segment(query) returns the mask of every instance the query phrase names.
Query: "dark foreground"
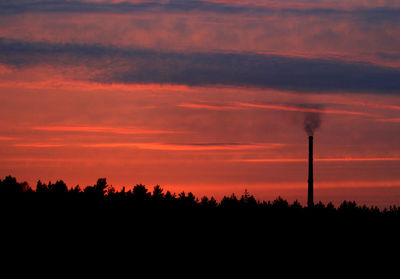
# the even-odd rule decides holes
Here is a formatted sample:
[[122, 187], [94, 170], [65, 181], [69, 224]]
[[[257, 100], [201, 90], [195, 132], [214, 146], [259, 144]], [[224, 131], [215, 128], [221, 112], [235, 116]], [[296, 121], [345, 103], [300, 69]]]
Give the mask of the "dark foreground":
[[[105, 179], [99, 179], [95, 185], [81, 189], [77, 187], [69, 188], [61, 181], [45, 184], [39, 181], [35, 191], [25, 183], [19, 183], [12, 176], [0, 181], [0, 211], [3, 252], [9, 262], [15, 263], [24, 262], [22, 267], [26, 269], [26, 263], [34, 262], [41, 273], [50, 266], [59, 266], [57, 275], [73, 269], [71, 276], [77, 276], [82, 266], [101, 275], [104, 269], [111, 269], [113, 278], [118, 270], [128, 270], [128, 274], [135, 274], [136, 269], [150, 263], [151, 267], [148, 272], [160, 271], [164, 274], [196, 265], [186, 277], [192, 277], [193, 272], [208, 272], [212, 266], [231, 272], [241, 268], [252, 270], [259, 268], [263, 272], [269, 272], [279, 266], [283, 267], [280, 272], [293, 269], [293, 264], [305, 262], [315, 268], [317, 263], [323, 263], [328, 266], [326, 272], [354, 265], [354, 261], [364, 260], [376, 260], [386, 255], [397, 254], [400, 235], [399, 227], [400, 210], [397, 206], [382, 210], [375, 207], [360, 206], [353, 202], [345, 201], [338, 207], [317, 203], [311, 209], [296, 202], [291, 204], [280, 198], [266, 202], [258, 201], [246, 191], [240, 198], [233, 195], [225, 197], [219, 202], [212, 198], [204, 197], [198, 199], [191, 193], [171, 194], [157, 186], [150, 192], [144, 185], [137, 185], [128, 191], [124, 189], [118, 192], [108, 185]], [[167, 266], [161, 267], [167, 261]]]
[[[115, 278], [122, 276], [143, 278], [158, 274], [164, 277], [182, 275], [188, 278], [216, 275], [226, 277], [230, 276], [252, 278], [256, 276], [271, 277], [279, 272], [279, 276], [292, 274], [337, 275], [349, 274], [349, 270], [370, 272], [371, 268], [379, 268], [381, 276], [393, 259], [397, 269], [400, 211], [396, 206], [382, 211], [374, 207], [359, 206], [353, 202], [344, 202], [339, 206], [316, 204], [312, 209], [295, 202], [291, 204], [280, 198], [270, 202], [260, 202], [247, 192], [239, 197], [233, 195], [223, 198], [220, 202], [204, 197], [199, 199], [190, 193], [171, 194], [156, 186], [151, 192], [141, 184], [128, 191], [122, 190], [118, 192], [108, 186], [105, 179], [99, 179], [97, 183], [82, 190], [78, 187], [69, 188], [61, 181], [45, 184], [38, 182], [36, 190], [32, 190], [27, 184], [19, 183], [11, 176], [0, 181], [0, 218], [3, 260], [1, 266], [11, 274], [57, 278], [86, 276], [90, 278], [97, 276]], [[383, 261], [385, 268], [381, 268]]]

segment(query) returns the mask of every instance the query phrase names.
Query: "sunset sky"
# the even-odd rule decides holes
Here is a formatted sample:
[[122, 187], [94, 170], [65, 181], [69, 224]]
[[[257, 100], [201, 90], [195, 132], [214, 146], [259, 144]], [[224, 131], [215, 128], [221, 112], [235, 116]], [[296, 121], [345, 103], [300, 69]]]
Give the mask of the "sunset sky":
[[321, 124], [315, 133], [315, 200], [339, 202], [345, 199], [378, 206], [400, 205], [400, 1], [386, 0], [144, 0], [80, 0], [14, 1], [0, 0], [0, 179], [10, 174], [34, 187], [38, 179], [44, 182], [62, 179], [71, 187], [78, 184], [82, 187], [95, 184], [98, 178], [106, 177], [109, 184], [118, 189], [142, 183], [150, 189], [157, 184], [172, 192], [191, 191], [198, 197], [205, 195], [217, 198], [234, 193], [240, 196], [246, 189], [259, 200], [272, 200], [279, 196], [305, 204], [307, 196], [308, 138], [303, 126], [304, 119], [310, 114], [320, 116]]

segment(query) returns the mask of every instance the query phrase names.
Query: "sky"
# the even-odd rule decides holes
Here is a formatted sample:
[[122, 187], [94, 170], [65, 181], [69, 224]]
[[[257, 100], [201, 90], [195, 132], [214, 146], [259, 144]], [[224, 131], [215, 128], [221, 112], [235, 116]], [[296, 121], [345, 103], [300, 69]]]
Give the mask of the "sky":
[[382, 206], [400, 205], [400, 20], [400, 2], [387, 0], [158, 0], [110, 1], [78, 0], [0, 1], [0, 176], [13, 175], [20, 181], [26, 181], [34, 188], [39, 179], [44, 182], [62, 179], [71, 187], [92, 185], [102, 176], [117, 190], [124, 186], [128, 189], [141, 182], [150, 188], [157, 184], [172, 192], [192, 192], [198, 197], [205, 196], [219, 198], [235, 193], [238, 197], [246, 190], [260, 200], [272, 200], [279, 196], [305, 204], [307, 196], [308, 136], [303, 122], [310, 117], [319, 117], [319, 127], [314, 132], [314, 161], [315, 201], [339, 203], [344, 200], [353, 200], [362, 204]]

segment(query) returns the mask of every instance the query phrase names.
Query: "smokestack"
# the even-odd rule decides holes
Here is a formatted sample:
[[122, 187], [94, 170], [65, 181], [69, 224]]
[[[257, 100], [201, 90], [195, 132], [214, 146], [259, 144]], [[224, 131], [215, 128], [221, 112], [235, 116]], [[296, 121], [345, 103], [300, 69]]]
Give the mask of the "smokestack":
[[314, 203], [313, 190], [313, 149], [313, 136], [309, 136], [309, 165], [308, 184], [308, 197], [307, 204], [309, 208], [313, 207]]

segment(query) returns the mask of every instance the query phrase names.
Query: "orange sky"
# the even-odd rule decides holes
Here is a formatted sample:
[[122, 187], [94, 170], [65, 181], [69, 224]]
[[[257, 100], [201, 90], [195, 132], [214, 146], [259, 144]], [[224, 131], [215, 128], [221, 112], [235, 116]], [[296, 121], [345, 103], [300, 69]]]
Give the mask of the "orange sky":
[[[44, 181], [63, 179], [69, 186], [94, 184], [99, 177], [106, 177], [115, 188], [143, 183], [150, 187], [159, 184], [167, 190], [193, 192], [198, 196], [207, 195], [219, 198], [234, 192], [240, 196], [245, 188], [259, 199], [273, 199], [278, 195], [304, 203], [306, 198], [308, 140], [302, 126], [306, 113], [320, 114], [322, 124], [315, 134], [315, 199], [325, 201], [347, 199], [384, 206], [394, 203], [400, 204], [400, 132], [400, 38], [396, 35], [400, 30], [400, 22], [396, 17], [399, 7], [391, 1], [249, 1], [224, 1], [194, 2], [189, 6], [175, 6], [168, 1], [159, 1], [160, 5], [150, 9], [141, 7], [142, 1], [132, 1], [136, 12], [128, 13], [119, 8], [121, 1], [86, 1], [97, 6], [98, 12], [90, 12], [77, 4], [73, 9], [64, 1], [50, 9], [40, 2], [33, 8], [26, 9], [23, 2], [17, 1], [5, 10], [0, 21], [0, 101], [0, 178], [10, 174], [35, 186], [37, 179]], [[255, 11], [256, 5], [264, 8]]]

